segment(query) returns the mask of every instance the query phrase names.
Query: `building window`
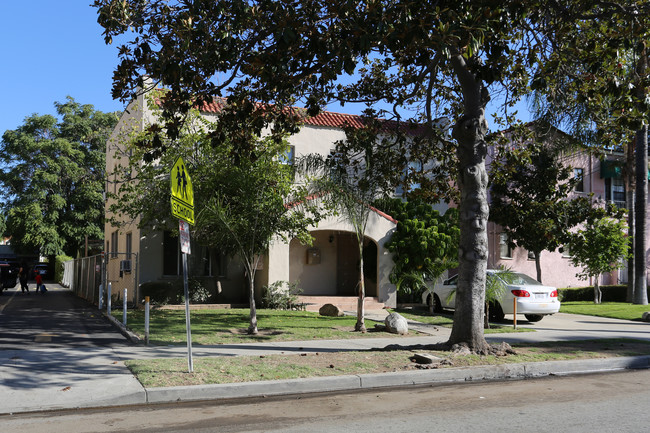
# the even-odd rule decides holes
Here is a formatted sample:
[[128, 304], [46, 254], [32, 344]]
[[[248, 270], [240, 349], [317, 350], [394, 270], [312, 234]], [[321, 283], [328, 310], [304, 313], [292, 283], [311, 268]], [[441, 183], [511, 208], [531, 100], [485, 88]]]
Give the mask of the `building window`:
[[584, 172], [583, 168], [575, 168], [574, 171], [575, 186], [574, 189], [577, 192], [583, 192], [585, 191], [584, 186]]
[[294, 166], [295, 152], [295, 146], [288, 146], [288, 148], [285, 153], [281, 154], [279, 157], [279, 161], [283, 164]]
[[504, 258], [511, 259], [513, 255], [513, 253], [509, 236], [505, 233], [501, 233], [499, 242], [500, 254], [500, 258]]
[[131, 258], [132, 250], [132, 233], [127, 233], [126, 236], [125, 245], [126, 259], [130, 259]]
[[180, 255], [179, 240], [177, 237], [173, 237], [169, 231], [165, 231], [163, 234], [163, 275], [170, 276], [176, 276], [180, 275], [180, 266], [179, 253]]
[[622, 208], [626, 208], [626, 197], [625, 184], [623, 178], [605, 178], [605, 198], [608, 203], [614, 203], [617, 207]]
[[117, 230], [112, 232], [111, 237], [111, 242], [110, 240], [111, 246], [111, 257], [117, 257], [118, 249], [118, 238], [119, 234]]

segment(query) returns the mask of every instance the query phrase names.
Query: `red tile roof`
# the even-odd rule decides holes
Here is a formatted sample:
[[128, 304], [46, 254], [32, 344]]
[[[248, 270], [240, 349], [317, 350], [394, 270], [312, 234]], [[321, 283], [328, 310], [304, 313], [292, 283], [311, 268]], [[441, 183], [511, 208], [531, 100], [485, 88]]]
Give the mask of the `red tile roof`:
[[[346, 127], [361, 128], [364, 126], [364, 120], [362, 116], [358, 115], [338, 113], [328, 111], [324, 111], [315, 116], [306, 116], [306, 110], [300, 108], [293, 108], [303, 118], [304, 124], [315, 126], [329, 127], [342, 129]], [[200, 111], [206, 113], [219, 113], [226, 104], [225, 98], [216, 98], [211, 102], [202, 104], [199, 108]], [[386, 129], [396, 126], [398, 122], [386, 121]], [[421, 128], [417, 127], [412, 129], [409, 128], [410, 133], [417, 133], [421, 131]], [[401, 128], [408, 128], [406, 124], [401, 124]]]

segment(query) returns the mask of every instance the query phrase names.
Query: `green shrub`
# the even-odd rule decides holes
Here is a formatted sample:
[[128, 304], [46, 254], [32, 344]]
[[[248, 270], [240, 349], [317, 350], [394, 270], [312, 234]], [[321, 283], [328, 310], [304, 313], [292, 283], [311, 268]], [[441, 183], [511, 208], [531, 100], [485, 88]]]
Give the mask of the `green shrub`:
[[[593, 286], [585, 286], [587, 287], [566, 288], [558, 289], [558, 297], [561, 302], [586, 301], [593, 301], [594, 297], [594, 291]], [[605, 285], [600, 287], [602, 294], [602, 302], [626, 302], [627, 294], [627, 285]]]
[[[184, 288], [182, 279], [174, 281], [155, 281], [143, 283], [140, 287], [140, 291], [142, 298], [149, 296], [150, 302], [158, 305], [177, 304], [182, 304], [185, 302], [184, 297]], [[191, 303], [195, 304], [206, 303], [211, 299], [212, 295], [208, 289], [203, 286], [202, 282], [199, 279], [191, 278], [188, 281], [188, 289]]]
[[298, 295], [303, 291], [297, 287], [298, 282], [291, 283], [284, 281], [277, 281], [267, 286], [262, 287], [263, 294], [262, 299], [262, 304], [263, 308], [279, 310], [293, 310], [298, 309]]
[[[208, 289], [205, 288], [200, 280], [191, 277], [188, 281], [188, 290], [191, 303], [207, 303], [211, 296], [211, 294]], [[182, 288], [181, 295], [181, 303], [184, 303], [184, 288]]]
[[142, 298], [149, 296], [151, 303], [160, 305], [173, 304], [177, 303], [177, 295], [178, 289], [177, 284], [170, 281], [152, 281], [141, 284], [140, 291]]
[[73, 260], [73, 258], [69, 256], [65, 255], [60, 255], [55, 257], [54, 276], [55, 276], [54, 280], [59, 283], [61, 283], [63, 279], [64, 269], [64, 264], [66, 261]]

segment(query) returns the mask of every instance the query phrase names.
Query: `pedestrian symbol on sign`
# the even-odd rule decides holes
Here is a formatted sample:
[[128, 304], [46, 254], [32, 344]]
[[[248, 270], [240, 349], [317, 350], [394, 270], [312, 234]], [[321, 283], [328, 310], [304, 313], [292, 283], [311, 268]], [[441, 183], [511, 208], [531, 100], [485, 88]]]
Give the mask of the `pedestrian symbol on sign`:
[[171, 197], [172, 215], [189, 223], [194, 225], [194, 214], [193, 189], [190, 175], [181, 157], [179, 157], [176, 161], [170, 173]]

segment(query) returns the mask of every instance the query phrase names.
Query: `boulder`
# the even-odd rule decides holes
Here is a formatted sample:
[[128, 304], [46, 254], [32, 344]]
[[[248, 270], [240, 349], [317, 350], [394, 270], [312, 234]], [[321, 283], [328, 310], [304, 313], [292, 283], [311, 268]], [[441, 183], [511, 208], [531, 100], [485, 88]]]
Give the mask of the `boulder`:
[[650, 311], [643, 313], [642, 320], [645, 322], [650, 322]]
[[385, 319], [384, 323], [388, 332], [396, 334], [404, 335], [408, 333], [408, 325], [407, 321], [404, 317], [397, 313], [391, 313]]
[[344, 315], [343, 311], [338, 307], [336, 305], [330, 304], [324, 304], [319, 310], [319, 314], [323, 316], [336, 317], [340, 317]]

